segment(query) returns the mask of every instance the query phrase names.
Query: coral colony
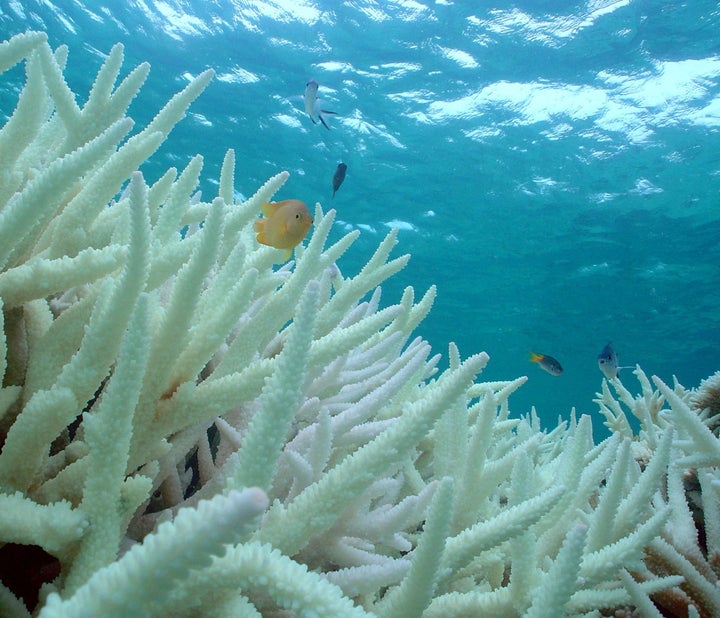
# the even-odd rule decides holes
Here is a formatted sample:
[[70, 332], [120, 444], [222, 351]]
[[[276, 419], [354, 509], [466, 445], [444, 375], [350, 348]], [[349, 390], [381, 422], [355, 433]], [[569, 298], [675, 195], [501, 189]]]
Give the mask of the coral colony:
[[0, 45], [0, 70], [24, 63], [27, 78], [14, 112], [0, 132], [0, 374], [4, 377], [0, 394], [0, 616], [224, 616], [381, 617], [516, 616], [719, 616], [720, 441], [709, 428], [716, 420], [719, 373], [695, 392], [634, 370], [642, 391], [635, 397], [618, 378], [603, 382], [598, 404], [613, 435], [595, 445], [587, 415], [542, 431], [537, 416], [511, 417], [507, 397], [525, 381], [476, 382], [489, 357], [482, 352], [463, 360], [451, 345], [448, 370], [440, 372], [429, 344], [411, 334], [433, 304], [433, 287], [419, 299], [409, 287], [398, 303], [381, 308], [380, 284], [407, 264], [407, 256], [389, 258], [396, 241], [391, 232], [358, 275], [346, 276], [335, 266], [358, 232], [326, 246], [335, 213], [315, 206], [313, 233], [296, 249], [295, 260], [274, 269], [280, 250], [257, 244], [252, 225], [289, 174], [278, 173], [242, 204], [234, 199], [234, 152], [225, 155], [217, 197], [206, 203], [194, 197], [203, 162], [200, 155], [148, 185], [138, 168], [156, 150], [212, 78], [211, 70], [197, 76], [140, 131], [125, 114], [150, 70], [143, 63], [116, 84], [124, 56], [121, 45], [111, 49], [82, 108], [62, 77], [68, 49], [51, 50], [43, 33], [25, 33]]

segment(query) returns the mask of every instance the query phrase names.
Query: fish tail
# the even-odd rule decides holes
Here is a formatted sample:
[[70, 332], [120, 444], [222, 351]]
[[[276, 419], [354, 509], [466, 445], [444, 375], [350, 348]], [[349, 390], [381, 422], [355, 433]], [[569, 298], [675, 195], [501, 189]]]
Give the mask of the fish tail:
[[330, 128], [325, 119], [323, 115], [327, 114], [336, 115], [336, 112], [328, 110], [320, 109], [318, 112], [318, 117], [321, 122], [325, 128], [329, 130]]
[[542, 354], [538, 354], [532, 351], [529, 352], [530, 356], [530, 362], [538, 362], [542, 360], [543, 356]]

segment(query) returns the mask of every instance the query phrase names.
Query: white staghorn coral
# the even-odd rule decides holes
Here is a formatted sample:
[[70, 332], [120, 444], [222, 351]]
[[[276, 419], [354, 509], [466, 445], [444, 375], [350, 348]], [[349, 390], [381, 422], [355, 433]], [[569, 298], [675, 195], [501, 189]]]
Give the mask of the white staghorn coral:
[[[708, 427], [716, 421], [715, 416], [693, 405], [703, 397], [712, 378], [704, 381], [696, 391], [688, 391], [676, 381], [672, 389], [655, 375], [651, 382], [638, 366], [635, 373], [642, 387], [643, 396], [634, 398], [617, 378], [610, 381], [623, 402], [640, 421], [640, 440], [634, 442], [636, 458], [648, 468], [641, 475], [648, 478], [618, 506], [616, 517], [624, 519], [644, 501], [651, 499], [657, 509], [666, 509], [667, 522], [645, 548], [645, 560], [634, 576], [644, 582], [655, 576], [682, 575], [683, 582], [652, 597], [659, 606], [672, 614], [714, 616], [720, 614], [720, 574], [719, 545], [720, 515], [718, 463], [720, 459], [720, 441]], [[604, 380], [603, 393], [599, 403], [610, 425], [625, 415], [620, 402], [613, 399]], [[627, 575], [622, 575], [628, 590], [636, 600], [640, 591], [628, 582]], [[662, 465], [655, 464], [661, 451], [665, 453], [666, 463]], [[653, 460], [647, 465], [647, 454], [655, 446]], [[620, 480], [622, 467], [612, 473]]]
[[[316, 206], [314, 233], [292, 263], [273, 269], [277, 250], [256, 244], [251, 223], [289, 176], [280, 172], [243, 203], [234, 201], [234, 152], [228, 151], [222, 167], [218, 196], [207, 203], [196, 192], [203, 159], [195, 156], [183, 171], [170, 170], [149, 187], [137, 168], [160, 144], [213, 75], [205, 71], [169, 102], [146, 128], [127, 139], [133, 122], [124, 116], [150, 68], [142, 64], [116, 86], [123, 59], [122, 47], [112, 48], [82, 109], [62, 79], [67, 50], [51, 50], [42, 34], [28, 32], [0, 45], [0, 70], [24, 60], [28, 79], [15, 112], [0, 133], [0, 373], [4, 377], [0, 394], [0, 565], [9, 552], [30, 571], [56, 569], [41, 589], [0, 585], [0, 613], [4, 616], [164, 615], [319, 616], [572, 616], [633, 608], [646, 613], [675, 604], [707, 616], [720, 612], [717, 589], [720, 518], [717, 439], [688, 406], [689, 393], [648, 379], [637, 369], [644, 395], [636, 399], [615, 379], [619, 402], [604, 383], [601, 408], [615, 434], [595, 445], [588, 416], [543, 433], [536, 416], [512, 418], [507, 398], [525, 381], [475, 383], [488, 358], [483, 352], [463, 361], [453, 345], [448, 370], [437, 372], [438, 356], [412, 332], [433, 305], [434, 287], [418, 300], [408, 287], [399, 303], [381, 308], [380, 284], [406, 265], [409, 256], [389, 257], [397, 239], [390, 233], [358, 275], [344, 278], [336, 263], [358, 235], [354, 232], [326, 247], [335, 214]], [[696, 466], [698, 501], [689, 499], [688, 467]], [[622, 404], [641, 422], [641, 437], [635, 436]], [[699, 499], [705, 541], [694, 529]]]
[[267, 506], [267, 497], [259, 488], [253, 488], [238, 492], [231, 492], [200, 503], [197, 509], [183, 509], [172, 523], [159, 525], [157, 532], [140, 545], [136, 545], [119, 560], [108, 567], [94, 572], [77, 591], [63, 602], [57, 594], [51, 594], [42, 614], [46, 616], [72, 616], [89, 618], [99, 615], [121, 618], [130, 615], [143, 615], [161, 612], [167, 598], [195, 570], [210, 566], [213, 557], [224, 555], [227, 545], [243, 538], [256, 524], [257, 518]]

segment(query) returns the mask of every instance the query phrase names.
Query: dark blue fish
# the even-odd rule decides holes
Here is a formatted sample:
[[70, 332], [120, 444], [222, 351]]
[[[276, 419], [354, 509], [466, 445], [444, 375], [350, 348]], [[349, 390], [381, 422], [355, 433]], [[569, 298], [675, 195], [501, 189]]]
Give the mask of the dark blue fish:
[[337, 167], [332, 180], [333, 192], [332, 198], [334, 198], [335, 194], [342, 184], [345, 178], [347, 167], [347, 165], [341, 162]]

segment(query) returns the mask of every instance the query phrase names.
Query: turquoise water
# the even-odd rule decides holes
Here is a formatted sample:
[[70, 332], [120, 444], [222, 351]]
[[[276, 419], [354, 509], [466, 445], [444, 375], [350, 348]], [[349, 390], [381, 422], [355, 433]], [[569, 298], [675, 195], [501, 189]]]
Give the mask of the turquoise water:
[[[39, 2], [13, 0], [0, 5], [0, 39], [30, 28], [46, 30], [52, 45], [69, 44], [67, 81], [83, 99], [104, 55], [117, 40], [125, 44], [126, 72], [145, 59], [153, 65], [150, 77], [130, 111], [141, 127], [190, 76], [212, 66], [218, 75], [144, 173], [150, 183], [170, 165], [183, 167], [196, 152], [205, 155], [203, 195], [212, 197], [224, 151], [233, 146], [237, 156], [237, 188], [247, 196], [279, 169], [292, 174], [278, 198], [295, 197], [338, 209], [337, 238], [348, 229], [360, 228], [363, 234], [339, 264], [344, 273], [354, 275], [392, 225], [400, 228], [396, 254], [412, 253], [410, 265], [383, 287], [385, 303], [396, 302], [407, 284], [421, 294], [435, 282], [439, 298], [419, 332], [446, 358], [447, 342], [456, 341], [463, 356], [485, 349], [492, 358], [482, 377], [491, 380], [528, 375], [530, 380], [511, 399], [513, 414], [526, 413], [533, 404], [548, 426], [572, 409], [597, 415], [593, 399], [602, 381], [595, 356], [612, 340], [623, 366], [639, 363], [648, 373], [693, 386], [720, 367], [720, 7], [713, 1], [672, 2], [638, 1], [571, 3], [564, 0], [486, 3], [461, 1], [315, 2], [307, 0], [264, 2], [215, 1]], [[303, 110], [302, 93], [309, 78], [316, 78], [327, 108], [338, 113], [329, 119], [330, 130], [312, 123]], [[24, 75], [20, 66], [0, 77], [0, 115], [11, 114]], [[530, 349], [555, 356], [566, 370], [555, 378], [527, 361]], [[349, 165], [345, 182], [331, 201], [333, 172], [340, 160]], [[631, 391], [640, 391], [630, 372], [622, 372]]]

